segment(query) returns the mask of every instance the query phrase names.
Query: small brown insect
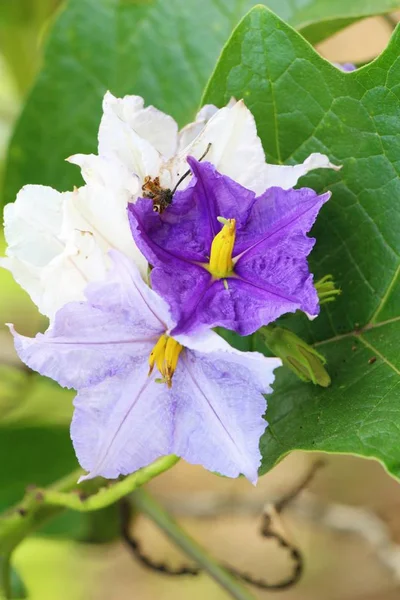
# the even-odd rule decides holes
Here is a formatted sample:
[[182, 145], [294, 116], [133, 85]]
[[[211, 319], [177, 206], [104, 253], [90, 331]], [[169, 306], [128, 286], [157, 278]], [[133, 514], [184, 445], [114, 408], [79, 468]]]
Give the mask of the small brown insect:
[[149, 198], [153, 201], [153, 208], [154, 212], [162, 213], [172, 202], [173, 194], [175, 192], [176, 188], [173, 190], [166, 188], [162, 188], [160, 185], [159, 177], [155, 177], [153, 180], [150, 176], [146, 176], [143, 184], [142, 189], [144, 197]]
[[[182, 182], [191, 172], [189, 168], [181, 177], [173, 189], [165, 188], [161, 187], [159, 177], [153, 179], [149, 176], [146, 176], [142, 188], [144, 197], [149, 198], [153, 201], [153, 208], [154, 212], [161, 213], [172, 203], [173, 197], [177, 189]], [[199, 162], [205, 157], [211, 147], [211, 143], [209, 143], [206, 150], [200, 158]]]
[[370, 365], [375, 363], [377, 359], [374, 355], [373, 357], [372, 357], [368, 360], [368, 364], [370, 364]]

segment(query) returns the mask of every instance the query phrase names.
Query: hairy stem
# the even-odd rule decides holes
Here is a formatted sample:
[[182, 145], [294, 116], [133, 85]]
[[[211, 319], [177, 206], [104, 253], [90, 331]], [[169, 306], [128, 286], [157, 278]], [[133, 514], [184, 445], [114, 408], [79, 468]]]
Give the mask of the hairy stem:
[[10, 578], [9, 569], [11, 554], [16, 547], [23, 539], [41, 526], [47, 521], [67, 508], [81, 512], [95, 511], [110, 506], [134, 490], [173, 466], [179, 461], [178, 457], [171, 455], [162, 458], [122, 480], [111, 484], [106, 480], [99, 478], [84, 482], [78, 486], [77, 482], [83, 472], [79, 469], [46, 489], [34, 488], [29, 490], [22, 502], [6, 512], [0, 518], [0, 598], [10, 598]]

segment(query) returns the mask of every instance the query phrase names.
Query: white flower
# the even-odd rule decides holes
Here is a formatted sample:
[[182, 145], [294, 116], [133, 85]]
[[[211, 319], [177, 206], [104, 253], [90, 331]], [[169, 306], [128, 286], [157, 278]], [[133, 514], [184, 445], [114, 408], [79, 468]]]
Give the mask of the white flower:
[[[259, 194], [272, 185], [287, 189], [293, 187], [302, 175], [315, 168], [335, 168], [323, 154], [312, 154], [303, 164], [294, 166], [266, 165], [262, 145], [257, 133], [254, 118], [243, 102], [232, 99], [226, 107], [219, 109], [211, 105], [204, 106], [198, 114], [195, 121], [179, 131], [173, 118], [151, 106], [145, 108], [143, 98], [129, 95], [119, 100], [107, 92], [103, 102], [103, 115], [99, 130], [98, 156], [77, 154], [67, 160], [80, 166], [86, 185], [71, 192], [61, 193], [44, 186], [26, 186], [19, 192], [15, 203], [6, 206], [4, 216], [7, 245], [7, 257], [0, 260], [0, 265], [10, 270], [20, 285], [27, 291], [42, 313], [52, 318], [57, 310], [67, 302], [83, 299], [83, 290], [88, 281], [102, 280], [109, 266], [108, 249], [116, 249], [132, 259], [138, 266], [143, 277], [147, 275], [147, 263], [134, 244], [130, 231], [126, 209], [128, 204], [143, 195], [142, 187], [146, 177], [159, 177], [162, 187], [172, 189], [188, 169], [187, 156], [192, 155], [198, 159], [208, 150], [204, 159], [214, 164], [219, 171]], [[183, 189], [188, 184], [188, 178], [181, 185]]]
[[[52, 319], [58, 309], [68, 302], [84, 299], [83, 291], [88, 282], [103, 279], [110, 264], [108, 253], [109, 248], [117, 249], [135, 261], [144, 277], [147, 273], [147, 262], [137, 248], [132, 239], [126, 212], [126, 207], [131, 195], [136, 195], [137, 179], [131, 176], [127, 178], [123, 164], [118, 167], [105, 159], [95, 161], [94, 169], [101, 168], [91, 183], [71, 192], [60, 193], [49, 187], [37, 185], [28, 185], [21, 189], [14, 203], [6, 206], [4, 212], [5, 235], [8, 245], [5, 258], [0, 259], [0, 265], [11, 271], [15, 279], [29, 294], [42, 313]], [[85, 163], [90, 171], [90, 156]], [[115, 181], [123, 182], [118, 190]]]
[[[318, 153], [311, 154], [302, 164], [293, 166], [270, 165], [265, 162], [265, 156], [253, 116], [242, 100], [231, 100], [226, 107], [219, 109], [212, 105], [205, 105], [198, 114], [194, 123], [189, 124], [179, 132], [176, 122], [169, 116], [151, 106], [144, 108], [143, 98], [135, 96], [126, 96], [120, 99], [107, 92], [103, 102], [103, 115], [99, 130], [99, 157], [92, 157], [93, 161], [105, 157], [119, 161], [138, 177], [138, 198], [142, 193], [142, 186], [146, 176], [159, 178], [162, 187], [173, 189], [179, 179], [188, 169], [186, 158], [191, 155], [199, 159], [211, 144], [204, 159], [214, 164], [217, 170], [259, 194], [269, 187], [276, 186], [286, 189], [293, 187], [301, 176], [314, 169], [321, 168], [339, 169], [326, 156]], [[85, 156], [79, 155], [69, 159], [85, 171]], [[189, 178], [182, 185], [182, 189], [187, 185]]]

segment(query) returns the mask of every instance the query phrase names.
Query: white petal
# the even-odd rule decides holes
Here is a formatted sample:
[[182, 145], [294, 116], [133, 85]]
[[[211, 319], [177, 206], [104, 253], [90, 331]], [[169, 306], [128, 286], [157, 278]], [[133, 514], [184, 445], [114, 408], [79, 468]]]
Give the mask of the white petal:
[[312, 321], [316, 319], [319, 315], [318, 314], [316, 315], [312, 315], [309, 313], [305, 312], [306, 317], [307, 315], [308, 320]]
[[[68, 199], [64, 207], [64, 218], [61, 236], [66, 241], [70, 241], [76, 231], [89, 233], [93, 236], [93, 240], [104, 255], [111, 249], [118, 250], [128, 256], [136, 263], [144, 277], [146, 277], [148, 264], [146, 260], [135, 244], [130, 230], [127, 212], [127, 205], [131, 197], [129, 191], [123, 188], [111, 190], [103, 186], [97, 185], [89, 185], [76, 190]], [[96, 277], [90, 277], [90, 280], [96, 280]], [[106, 259], [102, 258], [102, 262]]]
[[172, 179], [175, 183], [180, 175], [187, 170], [186, 156], [190, 155], [199, 159], [205, 151], [209, 143], [212, 143], [204, 159], [215, 165], [218, 171], [259, 194], [266, 190], [263, 186], [263, 173], [265, 165], [265, 157], [261, 142], [258, 136], [253, 115], [247, 108], [242, 100], [229, 107], [225, 107], [217, 111], [208, 122], [196, 139], [180, 153], [169, 167], [172, 173]]
[[142, 183], [146, 176], [156, 177], [158, 173], [161, 165], [161, 158], [159, 153], [152, 144], [137, 134], [126, 120], [124, 114], [129, 109], [123, 105], [124, 101], [131, 105], [124, 99], [117, 99], [107, 92], [103, 102], [103, 111], [104, 111], [99, 130], [99, 154], [104, 157], [110, 157], [118, 160], [124, 163], [129, 170], [137, 175]]
[[47, 314], [41, 305], [42, 299], [42, 292], [41, 273], [42, 269], [17, 258], [11, 257], [0, 257], [0, 267], [4, 268], [11, 272], [12, 275], [15, 280], [29, 295], [42, 314]]
[[[180, 152], [193, 142], [195, 138], [199, 135], [204, 128], [206, 124], [219, 110], [215, 105], [208, 104], [203, 106], [197, 114], [194, 122], [187, 125], [179, 132], [178, 139], [178, 152]], [[236, 100], [232, 97], [226, 106], [230, 108], [236, 104]]]
[[60, 238], [63, 214], [63, 206], [70, 193], [60, 193], [49, 187], [34, 185], [29, 185], [21, 189], [14, 203], [6, 206], [4, 211], [5, 235], [8, 246], [6, 251], [7, 257], [1, 260], [0, 265], [10, 270], [16, 280], [27, 292], [43, 314], [48, 315], [53, 314], [56, 309], [50, 301], [45, 298], [45, 285], [42, 279], [44, 270], [65, 251], [65, 244]]
[[73, 164], [80, 166], [83, 179], [88, 184], [101, 186], [118, 193], [125, 189], [130, 198], [136, 198], [141, 191], [138, 178], [133, 172], [128, 169], [126, 165], [114, 157], [104, 157], [91, 154], [89, 155], [77, 154], [68, 158], [67, 161]]
[[176, 121], [170, 116], [152, 106], [148, 106], [129, 119], [128, 122], [138, 135], [152, 144], [157, 151], [166, 159], [170, 158], [177, 152], [178, 134], [178, 127]]
[[63, 203], [69, 193], [62, 194], [49, 187], [37, 185], [27, 185], [20, 190], [14, 203], [7, 205], [4, 210], [4, 225], [5, 237], [8, 245], [7, 256], [23, 260], [30, 264], [40, 267], [45, 265], [64, 248], [58, 238], [62, 224], [62, 211]]
[[204, 128], [206, 124], [210, 119], [219, 109], [214, 105], [209, 104], [202, 107], [202, 109], [197, 113], [195, 121], [187, 125], [179, 132], [178, 139], [178, 152], [182, 151], [190, 144], [191, 144]]
[[176, 152], [177, 146], [178, 125], [172, 117], [152, 106], [144, 107], [144, 99], [138, 96], [126, 96], [122, 99], [116, 98], [108, 92], [105, 96], [103, 108], [105, 112], [109, 109], [113, 110], [120, 120], [128, 124], [132, 130], [136, 132], [139, 136], [150, 143], [161, 154], [168, 159]]
[[95, 281], [103, 279], [111, 263], [107, 253], [100, 249], [92, 234], [87, 231], [73, 230], [65, 244], [64, 251], [51, 261], [41, 272], [42, 297], [39, 309], [52, 319], [60, 308], [69, 302], [84, 299], [84, 290], [89, 281]]
[[324, 168], [329, 168], [338, 171], [342, 167], [332, 164], [329, 160], [327, 156], [319, 153], [313, 153], [301, 164], [291, 166], [266, 164], [264, 170], [264, 189], [275, 186], [284, 189], [289, 189], [294, 187], [297, 183], [300, 177], [315, 169]]
[[103, 106], [104, 113], [101, 122], [99, 132], [99, 154], [105, 156], [113, 156], [124, 162], [130, 172], [136, 173], [142, 183], [146, 176], [156, 177], [159, 173], [163, 158], [167, 160], [176, 152], [178, 140], [178, 130], [176, 122], [171, 117], [152, 107], [143, 108], [143, 100], [135, 96], [126, 96], [121, 99], [117, 99], [108, 92], [104, 97]]
[[103, 186], [94, 183], [73, 192], [61, 193], [43, 186], [27, 186], [21, 190], [14, 204], [8, 205], [5, 210], [5, 231], [8, 244], [7, 257], [1, 260], [0, 265], [10, 270], [16, 280], [30, 295], [42, 314], [53, 318], [57, 310], [67, 302], [84, 298], [83, 290], [89, 281], [102, 280], [110, 263], [108, 252], [111, 248], [120, 250], [140, 267], [143, 276], [147, 277], [147, 262], [137, 248], [131, 235], [126, 209], [130, 194], [128, 189], [110, 190]]

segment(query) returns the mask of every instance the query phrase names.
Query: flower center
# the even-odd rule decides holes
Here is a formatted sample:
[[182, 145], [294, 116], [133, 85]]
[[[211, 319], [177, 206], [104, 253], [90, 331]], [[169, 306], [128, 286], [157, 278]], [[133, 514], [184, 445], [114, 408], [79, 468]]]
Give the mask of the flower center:
[[218, 217], [218, 219], [223, 225], [222, 229], [214, 238], [211, 247], [211, 251], [209, 264], [207, 266], [208, 271], [216, 278], [220, 279], [228, 276], [233, 273], [233, 267], [232, 254], [235, 241], [236, 231], [236, 223], [235, 219], [226, 219], [222, 217]]
[[160, 379], [156, 379], [157, 382], [167, 384], [168, 388], [171, 388], [172, 384], [172, 378], [177, 366], [179, 356], [183, 348], [175, 339], [165, 334], [160, 336], [149, 357], [149, 375], [151, 374], [155, 364], [162, 377]]

